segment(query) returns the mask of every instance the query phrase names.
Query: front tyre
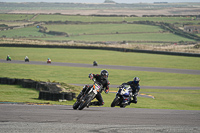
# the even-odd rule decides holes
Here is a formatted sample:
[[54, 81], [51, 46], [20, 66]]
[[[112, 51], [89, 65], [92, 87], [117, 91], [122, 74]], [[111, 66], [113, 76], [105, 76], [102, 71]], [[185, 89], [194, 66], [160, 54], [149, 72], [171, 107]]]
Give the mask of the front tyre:
[[89, 97], [89, 98], [85, 100], [85, 101], [81, 103], [78, 109], [81, 110], [84, 108], [92, 101], [93, 97]]
[[120, 101], [121, 100], [117, 97], [116, 97], [111, 104], [111, 107], [114, 107], [118, 105]]
[[73, 109], [76, 110], [79, 106], [81, 103], [81, 102], [76, 101], [73, 106]]

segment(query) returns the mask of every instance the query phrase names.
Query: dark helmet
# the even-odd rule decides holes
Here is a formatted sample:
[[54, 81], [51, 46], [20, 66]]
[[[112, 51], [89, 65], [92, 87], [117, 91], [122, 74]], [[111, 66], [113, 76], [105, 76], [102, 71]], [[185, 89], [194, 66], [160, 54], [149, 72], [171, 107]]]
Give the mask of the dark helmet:
[[138, 77], [134, 77], [133, 81], [135, 84], [139, 84], [140, 79]]
[[102, 70], [101, 72], [101, 76], [104, 76], [102, 77], [108, 78], [108, 76], [109, 74], [107, 70]]

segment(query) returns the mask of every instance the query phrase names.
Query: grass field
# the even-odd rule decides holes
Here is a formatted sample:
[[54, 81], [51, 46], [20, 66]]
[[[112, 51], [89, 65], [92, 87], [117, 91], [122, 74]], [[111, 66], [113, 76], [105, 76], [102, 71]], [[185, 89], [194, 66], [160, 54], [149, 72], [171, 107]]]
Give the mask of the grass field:
[[[0, 63], [1, 71], [0, 77], [22, 78], [28, 79], [31, 79], [45, 81], [51, 80], [50, 81], [64, 82], [70, 84], [90, 84], [93, 82], [88, 79], [88, 74], [91, 73], [99, 73], [103, 69], [99, 68], [78, 68], [74, 67], [52, 66], [48, 66], [32, 65], [14, 64], [10, 64]], [[141, 78], [141, 80], [140, 84], [143, 86], [188, 86], [186, 87], [192, 86], [196, 87], [200, 86], [199, 80], [200, 76], [200, 75], [179, 74], [171, 73], [146, 72], [140, 71], [117, 70], [112, 69], [108, 69], [110, 75], [109, 76], [109, 81], [114, 85], [119, 85], [122, 83], [133, 79], [134, 76], [137, 76]]]
[[[199, 58], [161, 55], [116, 52], [112, 51], [96, 50], [63, 49], [33, 48], [6, 48], [0, 47], [0, 58], [4, 60], [8, 53], [12, 53], [12, 60], [23, 60], [27, 54], [32, 62], [32, 60], [39, 61], [46, 61], [46, 58], [51, 57], [52, 61], [59, 62], [86, 63], [92, 64], [94, 58], [99, 60], [99, 64], [108, 64], [134, 66], [145, 66], [169, 68], [177, 68], [184, 69], [188, 68], [196, 70], [199, 70]], [[92, 68], [86, 68], [55, 66], [27, 65], [29, 64], [14, 64], [0, 63], [0, 77], [21, 78], [45, 81], [51, 81], [64, 82], [70, 84], [92, 84], [88, 77], [88, 73], [98, 73], [102, 70], [96, 67]], [[175, 90], [151, 89], [141, 88], [140, 94], [154, 95], [155, 99], [151, 99], [142, 97], [138, 97], [138, 104], [133, 104], [128, 107], [139, 108], [163, 109], [200, 110], [199, 97], [200, 90]], [[109, 73], [109, 80], [112, 85], [118, 85], [124, 82], [130, 81], [135, 75], [141, 78], [140, 86], [183, 86], [199, 87], [200, 85], [199, 78], [200, 80], [200, 75], [178, 74], [168, 73], [148, 72], [138, 71], [120, 70], [108, 69]], [[75, 102], [73, 101], [62, 102], [38, 100], [38, 92], [35, 90], [24, 89], [18, 86], [0, 85], [0, 102], [19, 102], [42, 103], [71, 105]], [[107, 94], [102, 93], [105, 103], [104, 107], [109, 107], [115, 96], [114, 92]], [[110, 91], [117, 91], [117, 88], [110, 88]], [[81, 90], [80, 87], [76, 87]], [[98, 56], [101, 54], [102, 57]]]
[[113, 22], [128, 21], [128, 22], [135, 21], [149, 21], [166, 22], [170, 23], [179, 22], [183, 22], [183, 20], [185, 21], [194, 22], [194, 23], [196, 22], [192, 20], [195, 18], [189, 17], [107, 17], [89, 16], [77, 16], [59, 15], [48, 15], [43, 14], [39, 15], [32, 21], [74, 21], [91, 22]]
[[[126, 107], [129, 108], [141, 108], [160, 109], [165, 109], [186, 110], [200, 110], [200, 103], [196, 101], [199, 101], [199, 95], [200, 91], [198, 90], [191, 91], [189, 90], [184, 90], [184, 92], [181, 90], [175, 90], [165, 91], [157, 89], [156, 90], [142, 89], [140, 93], [144, 93], [148, 94], [148, 91], [153, 91], [154, 93], [149, 92], [149, 94], [154, 95], [155, 99], [146, 98], [142, 97], [138, 97], [138, 103], [136, 104], [132, 104]], [[44, 104], [48, 104], [67, 105], [74, 105], [72, 104], [76, 101], [70, 101], [62, 102], [54, 101], [40, 100], [38, 99], [39, 93], [39, 92], [33, 89], [29, 89], [23, 88], [19, 86], [4, 85], [0, 85], [0, 93], [1, 97], [0, 98], [0, 102], [15, 102]], [[102, 96], [105, 102], [105, 103], [103, 107], [110, 107], [111, 103], [115, 97], [115, 93], [110, 93], [108, 94], [102, 93]]]
[[117, 33], [115, 32], [122, 33], [127, 33], [134, 32], [138, 33], [147, 32], [157, 32], [162, 31], [164, 30], [157, 26], [144, 25], [138, 24], [93, 24], [89, 25], [43, 25], [48, 28], [49, 31], [56, 31], [65, 32], [69, 34], [69, 35], [78, 34], [87, 34], [104, 33]]
[[[79, 63], [92, 64], [95, 59], [99, 64], [112, 65], [137, 66], [142, 67], [174, 68], [185, 69], [200, 70], [200, 58], [196, 57], [189, 57], [151, 54], [131, 53], [119, 52], [100, 50], [61, 49], [35, 48], [10, 48], [0, 47], [0, 59], [5, 59], [7, 55], [11, 56], [13, 60], [24, 60], [24, 56], [29, 56], [30, 61], [42, 61], [46, 62], [46, 58], [51, 58], [53, 62], [62, 62]], [[40, 33], [36, 26], [4, 31], [0, 31], [0, 37], [3, 35], [10, 38], [24, 38], [28, 39], [51, 40], [99, 41], [167, 41], [165, 42], [194, 41], [171, 33], [149, 33], [152, 32], [164, 31], [157, 26], [141, 25], [134, 24], [130, 25], [124, 24], [113, 24], [99, 25], [97, 24], [93, 25], [43, 25], [48, 27], [48, 30], [52, 30], [69, 33], [70, 37], [61, 37]], [[98, 73], [102, 70], [99, 68], [78, 68], [72, 67], [31, 65], [15, 64], [0, 63], [0, 77], [21, 78], [45, 81], [51, 81], [64, 82], [70, 84], [93, 84], [88, 78], [88, 73]], [[141, 88], [140, 93], [155, 95], [155, 99], [151, 99], [142, 97], [138, 97], [138, 104], [129, 106], [129, 107], [140, 108], [165, 109], [192, 110], [200, 110], [199, 96], [200, 92], [199, 90], [173, 90], [151, 89]], [[170, 73], [148, 72], [138, 71], [118, 70], [108, 69], [109, 73], [109, 80], [114, 86], [132, 80], [135, 75], [141, 78], [140, 86], [165, 86], [200, 87], [200, 75], [178, 74]], [[194, 24], [199, 21], [194, 21], [190, 18], [180, 17], [153, 17], [102, 17], [80, 16], [50, 15], [39, 15], [30, 22], [37, 21], [81, 21], [85, 22], [106, 21], [161, 21], [169, 23], [179, 23], [179, 25], [190, 22]], [[75, 102], [74, 101], [58, 102], [38, 100], [38, 91], [31, 89], [26, 89], [16, 86], [0, 85], [0, 102], [22, 102], [45, 103], [71, 105]], [[0, 18], [7, 21], [14, 20], [30, 20], [34, 15], [25, 15], [1, 14]], [[103, 93], [105, 103], [104, 107], [109, 107], [116, 94], [110, 93], [107, 95]], [[121, 33], [125, 33], [127, 32], [139, 32], [136, 34], [118, 34]], [[110, 91], [116, 91], [118, 88], [111, 88]], [[105, 34], [103, 35], [86, 35], [89, 34], [97, 34]], [[10, 21], [8, 25], [12, 25]]]
[[112, 65], [119, 65], [132, 66], [151, 67], [168, 68], [189, 69], [200, 70], [200, 58], [196, 57], [173, 56], [167, 55], [144, 54], [142, 53], [120, 52], [103, 50], [99, 50], [67, 49], [60, 49], [38, 48], [18, 48], [10, 47], [12, 48], [4, 47], [0, 47], [0, 59], [6, 59], [6, 56], [9, 55], [11, 56], [13, 60], [23, 60], [25, 56], [29, 57], [31, 61], [46, 61], [47, 58], [51, 58], [53, 62], [61, 62], [80, 63], [91, 64], [95, 59], [99, 64]]
[[[41, 24], [44, 27], [48, 27], [47, 31], [66, 32], [70, 37], [51, 35], [44, 33], [39, 32], [39, 29], [35, 26], [31, 26], [23, 28], [18, 29], [4, 30], [0, 31], [0, 37], [12, 38], [35, 39], [39, 40], [58, 41], [76, 41], [99, 42], [107, 42], [111, 41], [115, 42], [117, 41], [121, 42], [126, 41], [146, 41], [146, 44], [150, 44], [149, 42], [155, 41], [164, 43], [169, 44], [169, 42], [175, 42], [188, 41], [195, 42], [197, 41], [187, 38], [171, 33], [157, 26], [138, 24], [84, 24], [86, 25], [80, 24], [71, 25], [67, 24], [54, 24], [52, 25]], [[0, 23], [11, 25], [15, 25], [16, 27], [16, 22], [20, 21], [26, 25], [32, 22], [48, 22], [52, 21], [57, 22], [71, 21], [90, 22], [120, 22], [125, 21], [129, 22], [138, 21], [147, 21], [162, 22], [171, 23], [179, 27], [181, 27], [186, 24], [196, 24], [199, 22], [195, 20], [195, 17], [110, 17], [88, 16], [82, 16], [60, 15], [56, 14], [46, 15], [42, 14], [34, 16], [35, 15], [21, 14], [0, 14], [1, 20], [5, 21], [5, 23]], [[20, 23], [19, 26], [23, 26]], [[13, 21], [13, 24], [11, 22], [9, 21]], [[158, 43], [159, 45], [163, 43]]]
[[0, 31], [0, 33], [3, 37], [3, 35], [7, 37], [8, 38], [34, 38], [38, 37], [36, 38], [45, 37], [51, 37], [51, 35], [46, 34], [44, 35], [43, 33], [39, 32], [38, 33], [39, 29], [34, 26], [35, 27], [29, 27], [16, 29], [3, 31]]
[[[131, 25], [80, 25], [69, 25], [65, 26], [63, 25], [51, 26], [47, 26], [49, 31], [53, 30], [54, 31], [65, 32], [69, 34], [71, 36], [67, 37], [59, 36], [54, 36], [47, 34], [46, 34], [39, 32], [39, 29], [35, 27], [31, 27], [16, 29], [4, 31], [0, 31], [1, 37], [5, 36], [8, 38], [21, 38], [28, 39], [49, 40], [63, 40], [84, 41], [90, 41], [88, 42], [97, 41], [149, 41], [163, 41], [170, 42], [189, 41], [193, 41], [195, 40], [185, 38], [171, 33], [159, 33], [159, 31], [163, 30], [159, 28], [156, 26], [140, 25]], [[157, 32], [157, 33], [151, 33], [153, 32]], [[150, 30], [145, 30], [148, 29]], [[89, 35], [92, 34], [94, 35]]]
[[35, 15], [23, 14], [0, 14], [0, 20], [4, 20], [8, 21], [13, 20], [11, 21], [18, 20], [29, 20]]

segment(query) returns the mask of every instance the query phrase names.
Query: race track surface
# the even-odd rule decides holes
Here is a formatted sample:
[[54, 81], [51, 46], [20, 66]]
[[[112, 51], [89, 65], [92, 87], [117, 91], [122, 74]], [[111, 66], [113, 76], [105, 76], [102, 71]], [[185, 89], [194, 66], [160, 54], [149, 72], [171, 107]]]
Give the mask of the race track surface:
[[87, 132], [98, 133], [105, 133], [109, 132], [118, 133], [136, 132], [149, 133], [153, 133], [157, 132], [162, 133], [200, 133], [200, 111], [184, 110], [164, 110], [154, 109], [124, 108], [94, 107], [86, 108], [82, 110], [73, 110], [72, 106], [48, 105], [35, 105], [13, 104], [0, 104], [0, 132], [46, 132], [56, 132], [83, 133]]

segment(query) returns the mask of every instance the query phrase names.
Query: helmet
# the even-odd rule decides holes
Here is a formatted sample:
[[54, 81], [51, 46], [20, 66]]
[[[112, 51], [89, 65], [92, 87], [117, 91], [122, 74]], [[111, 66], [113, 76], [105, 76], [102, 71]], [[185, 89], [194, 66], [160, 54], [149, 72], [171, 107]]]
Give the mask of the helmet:
[[108, 72], [107, 70], [102, 70], [101, 72], [101, 76], [105, 77], [103, 78], [108, 78], [109, 73]]
[[133, 81], [135, 84], [139, 84], [140, 79], [138, 77], [134, 77]]

